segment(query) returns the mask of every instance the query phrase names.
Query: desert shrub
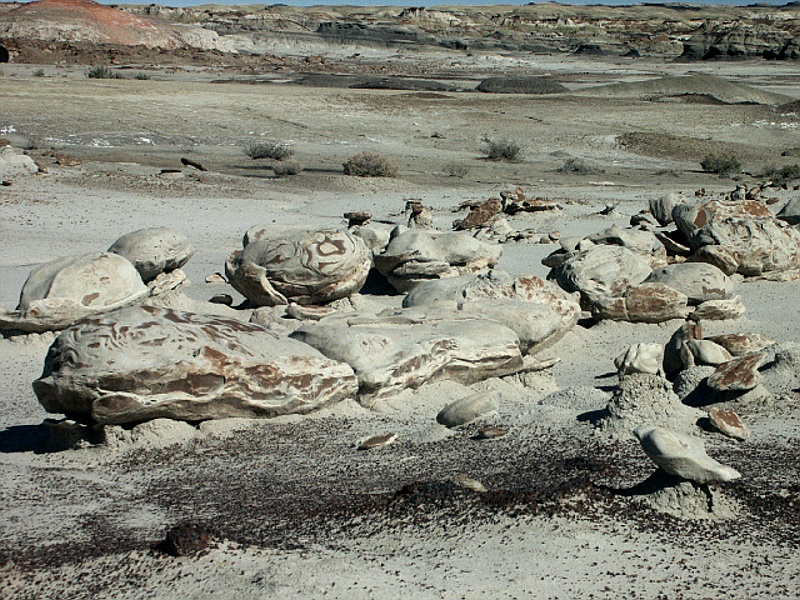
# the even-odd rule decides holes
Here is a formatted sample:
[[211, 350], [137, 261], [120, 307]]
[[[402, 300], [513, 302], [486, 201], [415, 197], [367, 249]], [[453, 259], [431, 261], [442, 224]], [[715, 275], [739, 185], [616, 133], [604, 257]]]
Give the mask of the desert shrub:
[[560, 173], [567, 174], [589, 175], [594, 171], [582, 160], [577, 158], [568, 158], [558, 170]]
[[298, 163], [294, 162], [280, 162], [273, 167], [275, 176], [281, 178], [295, 175], [299, 173], [302, 169]]
[[285, 160], [291, 157], [295, 154], [294, 150], [285, 142], [271, 141], [265, 142], [255, 142], [248, 144], [245, 148], [245, 154], [255, 160], [268, 158], [279, 161]]
[[33, 77], [44, 77], [45, 75], [45, 73], [43, 69], [36, 69], [32, 74]]
[[150, 80], [151, 78], [149, 74], [145, 73], [138, 73], [133, 76], [134, 81], [135, 80]]
[[771, 180], [774, 185], [781, 185], [800, 179], [800, 164], [795, 164], [791, 165], [787, 165], [780, 168], [773, 166], [768, 167], [761, 176], [762, 178]]
[[451, 163], [444, 166], [444, 172], [448, 177], [452, 177], [462, 179], [469, 173], [469, 169], [466, 165]]
[[741, 164], [738, 158], [731, 154], [708, 154], [701, 162], [701, 166], [704, 172], [717, 174], [721, 177], [725, 177], [741, 172]]
[[370, 152], [361, 152], [349, 158], [343, 165], [344, 173], [348, 175], [364, 177], [397, 177], [399, 173], [397, 165], [390, 159], [378, 154]]
[[94, 79], [122, 79], [121, 75], [109, 68], [104, 66], [98, 66], [90, 68], [86, 72], [86, 77]]
[[489, 138], [484, 138], [481, 150], [490, 160], [498, 161], [517, 162], [520, 158], [522, 147], [512, 140], [505, 139], [493, 140]]

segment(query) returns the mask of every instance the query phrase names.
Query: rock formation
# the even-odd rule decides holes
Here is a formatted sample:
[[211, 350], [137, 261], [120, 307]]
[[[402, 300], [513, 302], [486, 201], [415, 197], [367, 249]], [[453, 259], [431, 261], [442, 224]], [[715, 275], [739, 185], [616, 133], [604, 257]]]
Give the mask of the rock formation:
[[150, 307], [131, 307], [85, 320], [62, 333], [48, 350], [43, 375], [33, 383], [35, 393], [46, 410], [82, 419], [90, 418], [101, 423], [124, 424], [159, 418], [167, 418], [192, 421], [230, 417], [268, 417], [292, 413], [304, 413], [354, 395], [358, 386], [353, 370], [343, 363], [327, 359], [308, 345], [275, 335], [259, 326], [229, 319]]

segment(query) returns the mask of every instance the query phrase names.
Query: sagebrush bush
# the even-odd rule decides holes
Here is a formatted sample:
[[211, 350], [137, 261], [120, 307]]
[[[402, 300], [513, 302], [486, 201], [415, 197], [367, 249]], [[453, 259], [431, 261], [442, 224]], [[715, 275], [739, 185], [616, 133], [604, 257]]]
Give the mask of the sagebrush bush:
[[276, 177], [281, 178], [296, 175], [303, 169], [298, 163], [294, 162], [280, 162], [273, 167], [274, 173]]
[[592, 170], [583, 160], [575, 158], [568, 158], [562, 166], [558, 170], [560, 173], [567, 174], [587, 175], [592, 173]]
[[466, 165], [451, 163], [444, 166], [444, 172], [448, 177], [452, 177], [462, 179], [469, 173], [469, 169]]
[[365, 177], [397, 177], [399, 173], [397, 165], [390, 159], [376, 153], [368, 152], [361, 152], [349, 158], [343, 165], [344, 173], [347, 175]]
[[520, 160], [522, 148], [519, 144], [511, 140], [505, 139], [493, 140], [489, 138], [484, 138], [481, 150], [490, 160], [499, 161], [516, 162]]
[[105, 66], [98, 66], [90, 68], [86, 72], [86, 77], [94, 79], [122, 79], [122, 76], [120, 74]]
[[787, 165], [779, 168], [773, 166], [766, 169], [762, 176], [763, 178], [771, 180], [774, 185], [782, 185], [800, 179], [800, 164], [795, 164], [791, 165]]
[[272, 141], [266, 142], [255, 142], [248, 144], [245, 148], [245, 154], [255, 160], [268, 158], [279, 161], [285, 160], [293, 156], [295, 152], [286, 142]]
[[150, 80], [151, 78], [149, 74], [145, 73], [138, 73], [133, 76], [134, 81], [135, 80]]
[[741, 172], [741, 163], [738, 158], [731, 154], [708, 154], [701, 162], [701, 166], [704, 172], [717, 174], [721, 177], [726, 177]]

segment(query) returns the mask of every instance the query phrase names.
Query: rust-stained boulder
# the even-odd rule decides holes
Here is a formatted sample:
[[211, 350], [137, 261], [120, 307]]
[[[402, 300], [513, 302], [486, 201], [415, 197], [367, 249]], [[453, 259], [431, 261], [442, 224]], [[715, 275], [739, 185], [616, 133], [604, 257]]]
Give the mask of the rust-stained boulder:
[[749, 438], [751, 432], [745, 423], [744, 423], [736, 412], [716, 407], [709, 409], [709, 421], [713, 428], [729, 437], [743, 441]]
[[357, 383], [353, 370], [345, 364], [328, 359], [306, 344], [277, 336], [259, 326], [230, 319], [150, 307], [131, 307], [103, 315], [89, 318], [62, 333], [50, 347], [42, 376], [32, 384], [35, 392], [45, 410], [82, 418], [89, 417], [101, 423], [124, 424], [159, 418], [194, 421], [230, 417], [268, 417], [291, 413], [304, 413], [355, 395]]
[[686, 295], [670, 287], [660, 283], [646, 283], [628, 288], [620, 297], [601, 298], [594, 302], [591, 307], [593, 317], [598, 320], [603, 319], [634, 322], [657, 323], [679, 318], [685, 318], [690, 311]]
[[502, 254], [502, 248], [498, 245], [481, 242], [465, 232], [443, 232], [423, 230], [407, 230], [393, 237], [383, 253], [374, 257], [375, 266], [389, 281], [394, 288], [402, 292], [408, 292], [423, 281], [452, 277], [486, 270], [496, 265]]
[[186, 236], [168, 227], [152, 227], [131, 232], [123, 235], [111, 245], [108, 251], [122, 256], [131, 262], [145, 282], [155, 279], [160, 273], [173, 271], [185, 265], [194, 253], [191, 243]]
[[480, 227], [487, 227], [496, 217], [502, 213], [503, 207], [501, 200], [497, 198], [490, 198], [484, 202], [473, 207], [464, 219], [457, 220], [452, 223], [455, 230], [468, 230]]
[[553, 279], [564, 289], [569, 292], [580, 292], [582, 300], [590, 304], [601, 300], [623, 296], [629, 287], [643, 282], [651, 273], [649, 262], [625, 247], [608, 245], [592, 245], [551, 270], [548, 279]]
[[232, 286], [254, 304], [260, 306], [272, 306], [295, 302], [299, 304], [324, 304], [359, 291], [364, 284], [371, 266], [371, 253], [361, 239], [347, 232], [327, 231], [302, 231], [280, 235], [273, 231], [261, 232], [262, 237], [256, 238], [257, 231], [250, 235], [243, 250], [234, 252], [226, 260], [226, 274]]
[[709, 376], [707, 383], [710, 388], [717, 391], [745, 391], [753, 389], [761, 383], [762, 377], [758, 368], [764, 364], [767, 356], [763, 353], [754, 353], [732, 359], [718, 366], [713, 374]]
[[800, 268], [800, 233], [786, 222], [777, 220], [769, 208], [763, 203], [753, 200], [712, 200], [694, 205], [681, 204], [672, 211], [677, 228], [685, 235], [695, 252], [692, 260], [713, 263], [726, 273], [734, 271], [746, 276], [756, 276], [775, 271]]
[[690, 314], [688, 318], [695, 321], [712, 320], [732, 320], [740, 318], [746, 313], [746, 308], [742, 302], [741, 297], [737, 295], [730, 298], [719, 300], [708, 300], [703, 302], [696, 306]]
[[775, 343], [775, 341], [760, 334], [723, 334], [705, 338], [724, 347], [734, 357], [741, 356], [762, 350], [767, 347]]
[[128, 260], [116, 254], [106, 252], [60, 258], [42, 265], [33, 270], [23, 286], [17, 310], [0, 313], [0, 331], [13, 331], [36, 332], [64, 329], [85, 317], [112, 310], [138, 302], [146, 296], [148, 291], [137, 271]]

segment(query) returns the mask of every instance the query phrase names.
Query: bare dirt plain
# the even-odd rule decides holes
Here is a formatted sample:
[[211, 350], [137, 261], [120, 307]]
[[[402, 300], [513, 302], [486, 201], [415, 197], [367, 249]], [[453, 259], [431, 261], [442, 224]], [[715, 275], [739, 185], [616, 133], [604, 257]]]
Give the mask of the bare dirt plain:
[[[352, 400], [310, 416], [254, 422], [233, 420], [147, 429], [118, 444], [48, 453], [43, 411], [31, 389], [54, 334], [19, 336], [0, 340], [4, 376], [0, 380], [0, 596], [7, 598], [716, 598], [796, 597], [800, 580], [800, 494], [797, 460], [800, 413], [796, 395], [745, 417], [754, 434], [745, 444], [701, 431], [711, 455], [741, 471], [742, 479], [719, 490], [734, 509], [731, 518], [684, 518], [656, 512], [636, 488], [655, 470], [634, 439], [617, 443], [596, 432], [584, 415], [603, 408], [614, 380], [612, 359], [636, 341], [665, 343], [680, 322], [653, 325], [605, 322], [576, 329], [546, 353], [562, 362], [526, 381], [492, 379], [469, 387], [440, 381], [365, 410]], [[405, 199], [418, 198], [433, 209], [438, 227], [449, 228], [461, 201], [485, 199], [516, 187], [563, 204], [560, 212], [516, 215], [511, 226], [570, 237], [626, 224], [655, 197], [671, 192], [723, 194], [736, 184], [701, 171], [699, 162], [708, 153], [731, 150], [743, 160], [742, 182], [757, 184], [766, 168], [798, 162], [791, 151], [800, 147], [797, 112], [774, 105], [723, 102], [713, 96], [732, 92], [708, 76], [687, 96], [679, 87], [657, 95], [632, 86], [598, 88], [693, 72], [800, 99], [795, 63], [762, 61], [678, 63], [657, 59], [559, 56], [372, 49], [369, 57], [333, 70], [350, 73], [413, 63], [429, 77], [466, 87], [489, 75], [520, 73], [549, 76], [567, 86], [567, 93], [542, 96], [323, 87], [287, 83], [306, 71], [299, 57], [286, 58], [287, 68], [255, 72], [208, 65], [134, 62], [120, 72], [147, 73], [149, 80], [89, 80], [84, 67], [8, 63], [0, 66], [0, 131], [38, 161], [43, 171], [0, 188], [0, 304], [13, 309], [29, 268], [59, 256], [105, 249], [124, 232], [152, 225], [168, 225], [188, 235], [198, 250], [185, 269], [193, 283], [185, 293], [202, 302], [230, 287], [206, 283], [252, 224], [341, 227], [345, 210], [368, 210], [388, 228], [401, 221]], [[707, 324], [708, 333], [757, 332], [781, 341], [799, 341], [796, 282], [740, 282], [738, 289], [749, 312], [742, 320]], [[473, 439], [477, 426], [447, 431], [433, 420], [444, 404], [479, 389], [499, 390], [504, 398], [499, 412], [481, 422], [508, 427], [508, 435], [488, 442]], [[212, 532], [212, 546], [198, 555], [173, 558], [154, 549], [169, 526], [196, 522]], [[293, 177], [275, 178], [268, 161], [251, 161], [242, 148], [256, 138], [290, 142], [304, 171]], [[397, 180], [344, 177], [340, 164], [364, 149], [381, 153], [400, 165]], [[540, 261], [555, 244], [508, 244], [500, 266], [513, 274], [547, 274]], [[524, 147], [520, 163], [488, 162], [479, 150], [484, 137], [513, 139]], [[356, 452], [358, 440], [385, 431], [399, 434], [398, 442], [379, 451]], [[480, 480], [490, 491], [478, 494], [451, 483], [457, 474]], [[560, 173], [569, 157], [585, 162], [586, 173]], [[769, 187], [781, 206], [799, 192]], [[207, 172], [181, 167], [182, 156], [200, 162]], [[464, 177], [449, 177], [450, 165], [463, 166]]]

